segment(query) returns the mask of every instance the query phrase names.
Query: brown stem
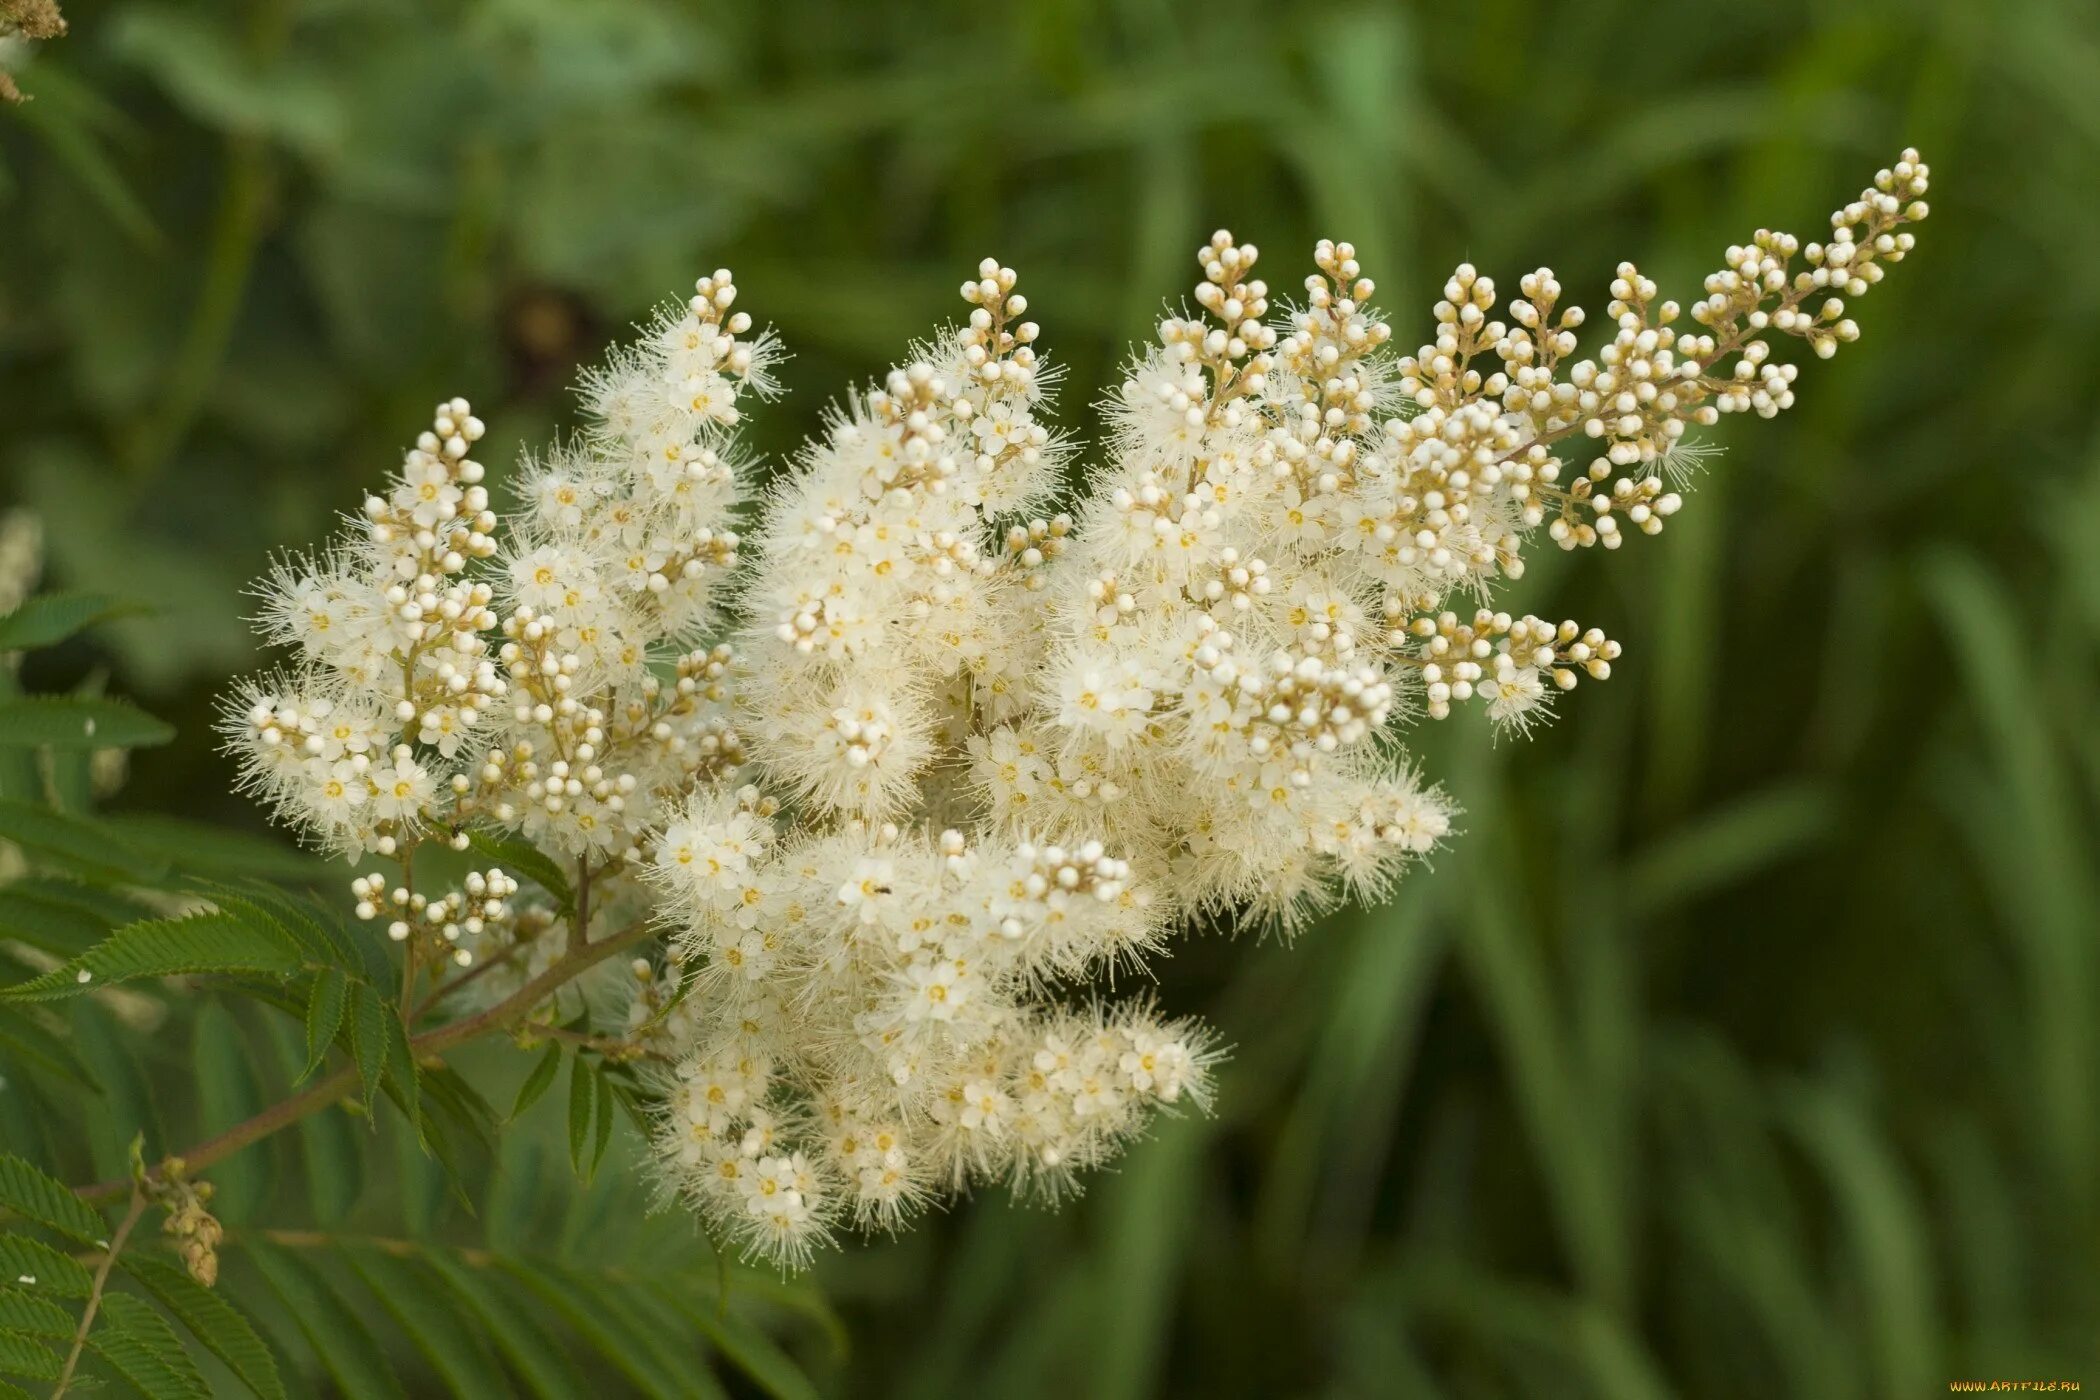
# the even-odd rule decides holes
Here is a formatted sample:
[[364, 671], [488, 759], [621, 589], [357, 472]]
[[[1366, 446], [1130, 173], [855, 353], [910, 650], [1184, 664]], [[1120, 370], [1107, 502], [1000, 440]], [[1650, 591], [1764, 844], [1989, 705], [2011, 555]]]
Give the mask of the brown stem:
[[638, 1042], [614, 1036], [593, 1035], [560, 1027], [543, 1025], [532, 1028], [529, 1033], [531, 1038], [556, 1041], [583, 1049], [592, 1050], [608, 1060], [618, 1062], [640, 1059], [669, 1060], [667, 1056]]
[[52, 1395], [54, 1400], [64, 1395], [72, 1381], [93, 1323], [98, 1313], [109, 1278], [118, 1257], [147, 1206], [147, 1199], [141, 1182], [133, 1181], [130, 1205], [98, 1265], [92, 1280], [91, 1290]]
[[477, 963], [474, 967], [451, 981], [435, 985], [416, 1008], [415, 1014], [418, 1019], [427, 1014], [440, 1002], [494, 969], [505, 966], [528, 946], [523, 942], [514, 942], [500, 952]]
[[[602, 961], [650, 936], [654, 930], [645, 918], [594, 943], [573, 949], [510, 997], [474, 1015], [429, 1030], [408, 1039], [412, 1057], [418, 1061], [441, 1056], [463, 1044], [503, 1028], [532, 1011], [553, 992]], [[175, 1155], [191, 1171], [204, 1168], [327, 1107], [353, 1090], [360, 1080], [355, 1066], [349, 1066], [192, 1148]], [[121, 1193], [129, 1181], [115, 1179], [77, 1188], [76, 1194], [86, 1200], [110, 1198]]]

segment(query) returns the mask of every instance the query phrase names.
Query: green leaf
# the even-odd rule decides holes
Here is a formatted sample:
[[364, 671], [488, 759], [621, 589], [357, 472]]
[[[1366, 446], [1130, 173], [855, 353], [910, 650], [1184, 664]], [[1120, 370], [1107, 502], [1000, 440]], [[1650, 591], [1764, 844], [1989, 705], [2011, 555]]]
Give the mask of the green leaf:
[[52, 876], [26, 876], [0, 887], [0, 937], [19, 940], [62, 958], [73, 958], [102, 939], [116, 927], [152, 916], [152, 911], [140, 903], [114, 891]]
[[476, 829], [467, 833], [473, 848], [497, 863], [507, 874], [522, 875], [530, 879], [553, 897], [564, 916], [572, 913], [575, 905], [574, 894], [561, 865], [529, 842]]
[[0, 700], [0, 745], [33, 746], [86, 750], [158, 746], [174, 738], [173, 726], [119, 699], [40, 695]]
[[345, 1250], [348, 1261], [434, 1369], [451, 1394], [464, 1397], [504, 1397], [513, 1393], [495, 1360], [478, 1339], [476, 1332], [452, 1305], [444, 1290], [433, 1287], [430, 1277], [411, 1263], [368, 1248]]
[[45, 1343], [18, 1333], [0, 1331], [0, 1371], [42, 1381], [57, 1380], [62, 1364], [60, 1356]]
[[65, 1337], [70, 1338], [78, 1326], [76, 1317], [66, 1309], [46, 1299], [34, 1296], [23, 1287], [0, 1287], [0, 1329], [33, 1335]]
[[509, 1120], [514, 1123], [543, 1095], [551, 1085], [559, 1069], [562, 1056], [561, 1045], [550, 1042], [537, 1062], [520, 1087]]
[[318, 880], [329, 876], [331, 863], [281, 840], [158, 813], [120, 813], [102, 819], [135, 849], [160, 859], [189, 876], [218, 880]]
[[0, 888], [0, 937], [17, 940], [62, 958], [75, 957], [111, 932], [112, 925], [93, 911], [66, 900], [53, 898], [32, 886], [43, 882], [26, 881]]
[[210, 1390], [170, 1325], [146, 1303], [127, 1294], [113, 1293], [104, 1296], [102, 1315], [88, 1337], [89, 1345], [123, 1376], [153, 1400], [211, 1400]]
[[85, 80], [58, 66], [44, 64], [35, 79], [36, 103], [22, 108], [25, 124], [41, 132], [51, 152], [108, 217], [112, 226], [122, 231], [142, 252], [161, 253], [166, 242], [139, 197], [103, 147], [103, 139], [121, 124], [112, 108]]
[[86, 1268], [68, 1256], [35, 1239], [19, 1234], [0, 1235], [0, 1283], [63, 1297], [85, 1299], [91, 1292], [91, 1276]]
[[615, 1086], [607, 1081], [605, 1064], [601, 1061], [594, 1076], [595, 1108], [591, 1162], [591, 1175], [595, 1173], [602, 1161], [609, 1142], [614, 1121], [615, 1105]]
[[593, 1392], [561, 1346], [557, 1345], [513, 1280], [500, 1273], [469, 1268], [445, 1251], [431, 1250], [424, 1261], [446, 1280], [451, 1296], [471, 1312], [481, 1331], [494, 1340], [512, 1370], [543, 1400], [584, 1400]]
[[[215, 998], [200, 1006], [192, 1027], [193, 1078], [197, 1086], [200, 1126], [209, 1134], [248, 1119], [266, 1106], [253, 1066], [253, 1053], [232, 1013]], [[237, 1154], [213, 1168], [214, 1213], [232, 1224], [250, 1220], [268, 1188], [267, 1156], [254, 1151]]]
[[92, 1075], [65, 1042], [30, 1018], [26, 1013], [9, 1008], [0, 1008], [0, 1056], [11, 1058], [18, 1064], [34, 1068], [93, 1094], [102, 1092]]
[[580, 1053], [571, 1056], [568, 1111], [568, 1144], [573, 1169], [579, 1179], [588, 1180], [591, 1174], [586, 1164], [587, 1148], [592, 1131], [597, 1085], [592, 1070]]
[[388, 1058], [388, 1022], [396, 1019], [389, 1004], [370, 987], [358, 986], [351, 989], [348, 1012], [352, 1056], [359, 1073], [363, 1103], [368, 1114], [375, 1103], [381, 1086], [386, 1077]]
[[107, 1224], [102, 1216], [80, 1200], [63, 1184], [17, 1156], [0, 1154], [0, 1206], [85, 1244], [101, 1247], [107, 1236]]
[[402, 1100], [403, 1111], [421, 1134], [424, 1115], [421, 1101], [423, 1075], [407, 1037], [407, 1032], [396, 1005], [389, 1001], [383, 1003], [386, 1013], [384, 1017], [386, 1078], [396, 1087]]
[[153, 884], [166, 877], [167, 864], [131, 847], [105, 824], [12, 798], [0, 798], [0, 837], [14, 842], [29, 854], [42, 857], [71, 872], [103, 880], [117, 880]]
[[710, 1374], [698, 1367], [698, 1359], [666, 1357], [651, 1330], [611, 1303], [611, 1288], [595, 1289], [579, 1300], [573, 1279], [553, 1279], [544, 1268], [510, 1261], [503, 1266], [513, 1278], [562, 1314], [590, 1343], [597, 1352], [610, 1361], [653, 1400], [687, 1400], [690, 1396], [716, 1393]]
[[285, 1400], [286, 1394], [273, 1353], [246, 1316], [213, 1291], [197, 1283], [184, 1270], [161, 1259], [141, 1255], [134, 1251], [120, 1257], [121, 1266], [165, 1307], [260, 1400]]
[[681, 1308], [679, 1313], [699, 1327], [733, 1365], [776, 1400], [816, 1400], [818, 1389], [783, 1350], [755, 1326], [727, 1309], [702, 1306]]
[[379, 940], [359, 931], [348, 930], [333, 910], [265, 884], [250, 882], [236, 887], [211, 882], [203, 887], [207, 897], [224, 908], [252, 909], [258, 917], [276, 924], [301, 945], [318, 964], [342, 969], [354, 979], [389, 988], [395, 984], [394, 969]]
[[287, 1251], [268, 1246], [246, 1246], [246, 1250], [270, 1287], [295, 1321], [342, 1394], [359, 1398], [402, 1395], [402, 1390], [376, 1341], [358, 1318], [357, 1311], [346, 1303], [310, 1264]]
[[331, 969], [317, 976], [307, 1007], [305, 1016], [306, 1062], [297, 1079], [301, 1082], [311, 1077], [322, 1064], [344, 1021], [350, 990], [349, 982], [342, 972]]
[[100, 986], [146, 977], [210, 973], [250, 973], [282, 977], [298, 972], [304, 963], [299, 951], [279, 932], [223, 910], [169, 919], [147, 920], [118, 929], [109, 938], [60, 968], [0, 991], [0, 999], [33, 1000], [71, 997]]
[[12, 612], [0, 617], [0, 652], [29, 650], [54, 645], [105, 619], [137, 611], [137, 607], [103, 594], [56, 592], [29, 598]]
[[[361, 1194], [364, 1158], [354, 1111], [346, 1110], [315, 1113], [302, 1118], [295, 1129], [299, 1144], [299, 1170], [312, 1223], [327, 1229], [340, 1224]], [[277, 1065], [287, 1080], [296, 1079], [305, 1063], [304, 1037], [285, 1018], [271, 1017], [264, 1022]]]

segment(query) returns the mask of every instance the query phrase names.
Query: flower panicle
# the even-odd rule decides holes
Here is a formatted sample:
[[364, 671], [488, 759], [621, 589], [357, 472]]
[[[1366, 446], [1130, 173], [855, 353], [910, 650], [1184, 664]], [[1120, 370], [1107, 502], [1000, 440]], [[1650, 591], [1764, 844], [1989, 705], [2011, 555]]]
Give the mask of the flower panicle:
[[[332, 850], [389, 854], [490, 828], [600, 874], [605, 897], [654, 912], [666, 946], [623, 976], [627, 1040], [654, 1083], [657, 1180], [742, 1250], [792, 1269], [844, 1229], [892, 1231], [952, 1193], [995, 1181], [1057, 1199], [1142, 1132], [1154, 1112], [1209, 1105], [1219, 1051], [1212, 1033], [1140, 999], [1071, 1001], [1072, 989], [1134, 973], [1191, 922], [1253, 923], [1291, 933], [1342, 899], [1377, 900], [1454, 833], [1459, 809], [1405, 752], [1406, 728], [1474, 706], [1505, 733], [1523, 734], [1579, 683], [1609, 678], [1621, 648], [1602, 628], [1497, 606], [1539, 536], [1571, 550], [1662, 531], [1720, 416], [1790, 408], [1798, 370], [1771, 348], [1790, 337], [1824, 358], [1859, 335], [1851, 307], [1912, 249], [1930, 172], [1909, 150], [1810, 243], [1760, 230], [1683, 306], [1626, 263], [1609, 286], [1607, 341], [1582, 354], [1585, 318], [1547, 268], [1525, 275], [1505, 307], [1493, 279], [1462, 265], [1432, 310], [1432, 339], [1403, 354], [1354, 247], [1323, 240], [1297, 302], [1271, 298], [1258, 249], [1221, 230], [1199, 247], [1191, 304], [1166, 315], [1100, 406], [1106, 432], [1069, 494], [1075, 440], [1050, 419], [1051, 366], [1015, 271], [990, 258], [960, 287], [966, 313], [844, 404], [762, 494], [739, 443], [746, 407], [773, 394], [778, 341], [753, 329], [728, 271], [715, 272], [582, 379], [585, 430], [524, 464], [516, 508], [499, 518], [471, 452], [484, 430], [465, 400], [447, 400], [340, 546], [278, 568], [265, 585], [265, 631], [291, 658], [228, 702], [223, 727], [252, 788]], [[559, 951], [555, 911], [498, 868], [441, 893], [367, 876], [358, 909], [396, 939], [461, 961], [502, 960], [486, 987], [519, 987]]]

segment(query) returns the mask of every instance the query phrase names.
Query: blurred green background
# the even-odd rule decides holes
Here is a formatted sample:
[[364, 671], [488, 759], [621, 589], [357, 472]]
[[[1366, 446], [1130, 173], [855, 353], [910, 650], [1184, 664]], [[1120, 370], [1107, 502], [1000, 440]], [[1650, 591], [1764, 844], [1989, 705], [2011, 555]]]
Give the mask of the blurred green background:
[[[2067, 0], [1785, 0], [1761, 5], [1093, 3], [684, 5], [673, 0], [69, 0], [70, 36], [14, 59], [32, 103], [0, 113], [0, 497], [43, 518], [51, 582], [152, 599], [161, 611], [43, 660], [42, 685], [102, 676], [182, 725], [185, 741], [141, 756], [119, 805], [262, 828], [204, 735], [214, 690], [254, 660], [241, 590], [275, 547], [314, 540], [384, 471], [439, 396], [466, 393], [492, 425], [492, 465], [569, 421], [568, 375], [651, 304], [723, 264], [796, 354], [757, 438], [789, 452], [832, 394], [890, 363], [986, 252], [1018, 266], [1078, 425], [1220, 223], [1263, 245], [1272, 286], [1290, 290], [1317, 235], [1352, 238], [1410, 347], [1450, 266], [1469, 259], [1507, 284], [1543, 261], [1594, 315], [1621, 257], [1688, 299], [1727, 244], [1766, 224], [1809, 236], [1906, 143], [1934, 165], [1933, 211], [1915, 256], [1859, 307], [1863, 343], [1803, 373], [1800, 407], [1776, 423], [1738, 422], [1678, 524], [1615, 555], [1541, 558], [1510, 601], [1605, 627], [1628, 656], [1535, 744], [1498, 746], [1470, 719], [1423, 736], [1429, 765], [1467, 806], [1464, 838], [1387, 908], [1341, 915], [1292, 945], [1193, 938], [1156, 970], [1165, 1005], [1210, 1016], [1235, 1048], [1216, 1118], [1176, 1120], [1057, 1214], [978, 1198], [907, 1236], [827, 1257], [818, 1275], [849, 1342], [793, 1341], [828, 1388], [855, 1395], [1923, 1396], [1965, 1377], [2100, 1379], [2100, 822], [2100, 8]], [[383, 1235], [475, 1231], [458, 1209], [405, 1186], [357, 1219]], [[538, 1225], [515, 1179], [492, 1185], [521, 1238], [589, 1250], [598, 1224]], [[299, 1225], [320, 1191], [257, 1195], [255, 1224]], [[640, 1211], [641, 1187], [614, 1171], [591, 1221]], [[440, 1384], [379, 1320], [412, 1391]]]

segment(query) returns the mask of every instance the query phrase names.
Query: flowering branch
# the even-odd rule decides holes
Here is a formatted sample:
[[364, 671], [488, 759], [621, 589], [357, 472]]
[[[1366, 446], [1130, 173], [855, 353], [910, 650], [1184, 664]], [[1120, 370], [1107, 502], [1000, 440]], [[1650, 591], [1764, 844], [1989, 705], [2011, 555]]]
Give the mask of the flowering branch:
[[[1377, 899], [1452, 832], [1458, 809], [1401, 750], [1402, 726], [1479, 701], [1492, 722], [1520, 732], [1548, 715], [1554, 694], [1610, 677], [1622, 647], [1601, 628], [1492, 607], [1538, 533], [1567, 550], [1657, 534], [1680, 509], [1699, 427], [1792, 406], [1798, 369], [1771, 351], [1787, 335], [1824, 357], [1859, 335], [1849, 307], [1911, 250], [1929, 171], [1907, 151], [1810, 243], [1763, 229], [1729, 253], [1687, 311], [1626, 263], [1610, 286], [1610, 342], [1577, 359], [1582, 315], [1542, 267], [1498, 319], [1495, 283], [1466, 265], [1445, 286], [1431, 342], [1401, 356], [1350, 244], [1321, 242], [1300, 305], [1272, 304], [1255, 248], [1220, 230], [1197, 253], [1196, 311], [1168, 315], [1103, 408], [1107, 438], [1076, 499], [1064, 485], [1078, 448], [1048, 420], [1055, 379], [1014, 271], [988, 258], [960, 291], [969, 312], [830, 414], [823, 432], [758, 499], [739, 430], [779, 354], [718, 270], [584, 379], [585, 431], [522, 465], [516, 511], [499, 519], [471, 451], [485, 430], [464, 399], [446, 401], [352, 535], [316, 558], [287, 560], [264, 587], [264, 627], [293, 660], [233, 698], [223, 728], [250, 787], [330, 850], [401, 858], [403, 882], [356, 881], [357, 912], [404, 945], [404, 1015], [450, 1000], [487, 1008], [410, 1039], [421, 1056], [566, 1004], [548, 1038], [643, 1064], [657, 1172], [721, 1234], [790, 1265], [845, 1226], [892, 1230], [938, 1197], [990, 1180], [1056, 1197], [1176, 1105], [1207, 1104], [1216, 1052], [1204, 1027], [1075, 991], [1143, 961], [1197, 921], [1248, 922], [1290, 933], [1343, 898]], [[414, 889], [405, 862], [424, 839], [467, 849], [482, 835], [516, 856], [441, 893]], [[348, 1092], [347, 1070], [200, 1149], [222, 1155]], [[652, 927], [666, 931], [664, 957], [581, 980]], [[626, 1034], [573, 1020], [625, 990]], [[470, 968], [411, 1008], [416, 966]], [[611, 907], [639, 913], [624, 933], [592, 942], [589, 920]]]

